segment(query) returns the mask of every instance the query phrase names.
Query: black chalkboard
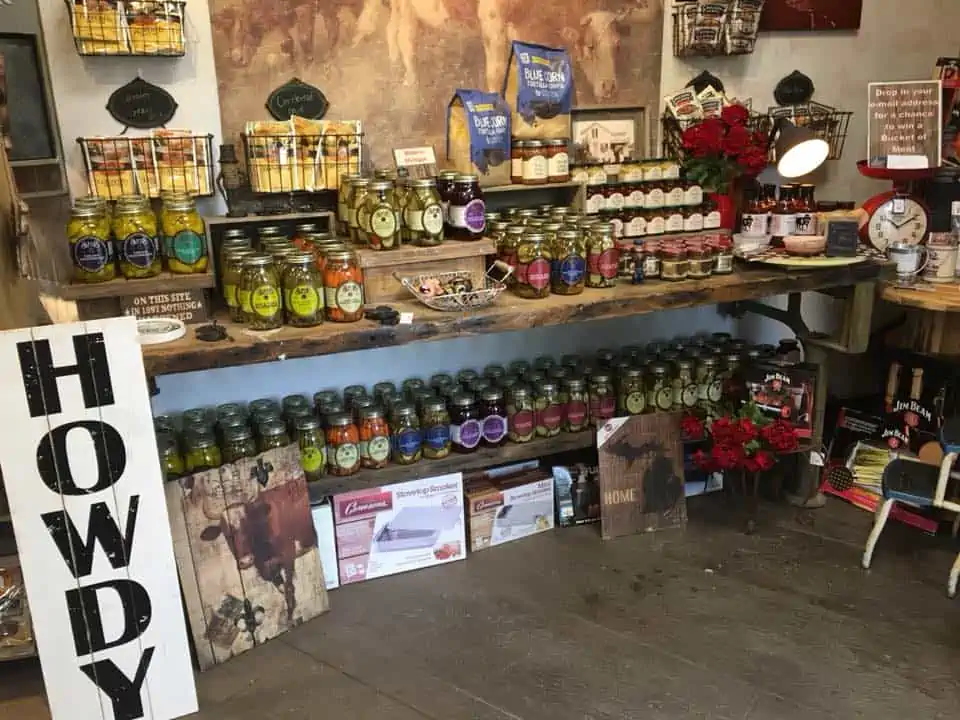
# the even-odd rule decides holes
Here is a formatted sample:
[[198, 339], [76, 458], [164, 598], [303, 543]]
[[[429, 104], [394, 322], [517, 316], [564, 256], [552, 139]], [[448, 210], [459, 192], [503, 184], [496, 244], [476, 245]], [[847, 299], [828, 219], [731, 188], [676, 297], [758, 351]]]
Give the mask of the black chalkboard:
[[173, 97], [164, 89], [138, 77], [130, 82], [114, 91], [108, 99], [107, 110], [114, 119], [125, 126], [140, 129], [150, 129], [164, 126], [173, 118], [178, 106]]
[[859, 240], [859, 224], [857, 220], [831, 220], [828, 225], [825, 255], [829, 257], [848, 257], [857, 255]]
[[321, 90], [294, 77], [286, 83], [276, 88], [267, 99], [266, 106], [272, 117], [278, 120], [289, 120], [292, 115], [312, 119], [322, 119], [330, 105]]

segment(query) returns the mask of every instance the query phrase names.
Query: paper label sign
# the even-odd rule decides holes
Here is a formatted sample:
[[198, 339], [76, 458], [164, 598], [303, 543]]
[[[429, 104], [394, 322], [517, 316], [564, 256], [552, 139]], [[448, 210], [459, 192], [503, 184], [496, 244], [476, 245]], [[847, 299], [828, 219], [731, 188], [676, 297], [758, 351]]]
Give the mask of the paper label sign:
[[868, 83], [868, 162], [870, 167], [893, 169], [916, 169], [935, 168], [940, 166], [942, 149], [941, 84], [939, 80], [928, 81]]
[[7, 331], [0, 335], [0, 369], [8, 384], [4, 398], [7, 420], [0, 441], [0, 457], [52, 720], [167, 720], [195, 712], [198, 707], [142, 357], [133, 317]]

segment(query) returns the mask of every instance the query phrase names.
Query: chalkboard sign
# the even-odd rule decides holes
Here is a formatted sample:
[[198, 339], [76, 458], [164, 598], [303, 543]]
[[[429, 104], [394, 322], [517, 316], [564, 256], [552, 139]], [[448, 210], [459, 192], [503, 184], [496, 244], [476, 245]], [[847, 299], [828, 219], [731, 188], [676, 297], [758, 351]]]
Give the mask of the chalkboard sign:
[[925, 81], [868, 83], [868, 162], [870, 167], [893, 169], [922, 169], [939, 167], [941, 163], [942, 120], [941, 113], [941, 81]]
[[857, 220], [830, 220], [827, 227], [827, 236], [825, 253], [827, 257], [850, 257], [857, 256], [859, 240], [859, 224]]
[[162, 127], [172, 120], [178, 105], [172, 96], [164, 89], [138, 77], [112, 93], [108, 99], [107, 110], [113, 118], [127, 128], [150, 129]]
[[267, 99], [266, 106], [271, 115], [277, 120], [289, 120], [292, 115], [312, 119], [320, 119], [326, 114], [329, 104], [321, 90], [294, 77], [288, 82], [275, 89]]

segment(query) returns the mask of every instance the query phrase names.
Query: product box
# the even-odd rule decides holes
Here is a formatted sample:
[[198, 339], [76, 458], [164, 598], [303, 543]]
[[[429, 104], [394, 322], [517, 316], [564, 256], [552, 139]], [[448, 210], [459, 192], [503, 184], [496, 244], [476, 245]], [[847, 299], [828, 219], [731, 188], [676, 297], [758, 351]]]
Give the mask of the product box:
[[812, 423], [815, 415], [814, 402], [814, 395], [817, 371], [815, 366], [807, 364], [799, 364], [789, 366], [762, 362], [749, 366], [745, 371], [745, 379], [749, 401], [753, 401], [763, 414], [772, 419], [782, 419], [791, 423], [796, 429], [798, 438], [804, 439], [812, 437]]
[[600, 491], [598, 479], [598, 468], [580, 464], [572, 466], [553, 466], [552, 471], [554, 486], [557, 524], [562, 527], [600, 522]]
[[542, 471], [535, 470], [513, 476], [509, 476], [498, 481], [476, 480], [465, 485], [466, 510], [470, 537], [470, 550], [473, 552], [527, 537], [554, 528], [554, 507], [553, 482], [550, 475]]
[[327, 590], [336, 589], [340, 586], [338, 568], [332, 506], [328, 503], [311, 506], [311, 512], [317, 536], [317, 541], [321, 565]]
[[335, 495], [332, 500], [340, 583], [347, 584], [464, 559], [466, 552], [462, 474], [456, 473]]

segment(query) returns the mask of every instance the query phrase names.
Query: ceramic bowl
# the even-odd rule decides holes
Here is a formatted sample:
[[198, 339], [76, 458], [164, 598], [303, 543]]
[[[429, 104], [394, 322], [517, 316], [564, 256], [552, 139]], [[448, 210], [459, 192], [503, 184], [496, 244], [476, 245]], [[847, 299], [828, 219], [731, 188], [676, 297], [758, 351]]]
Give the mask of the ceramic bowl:
[[813, 256], [821, 254], [824, 250], [826, 245], [826, 236], [804, 236], [792, 235], [784, 238], [783, 243], [788, 254], [800, 256]]

